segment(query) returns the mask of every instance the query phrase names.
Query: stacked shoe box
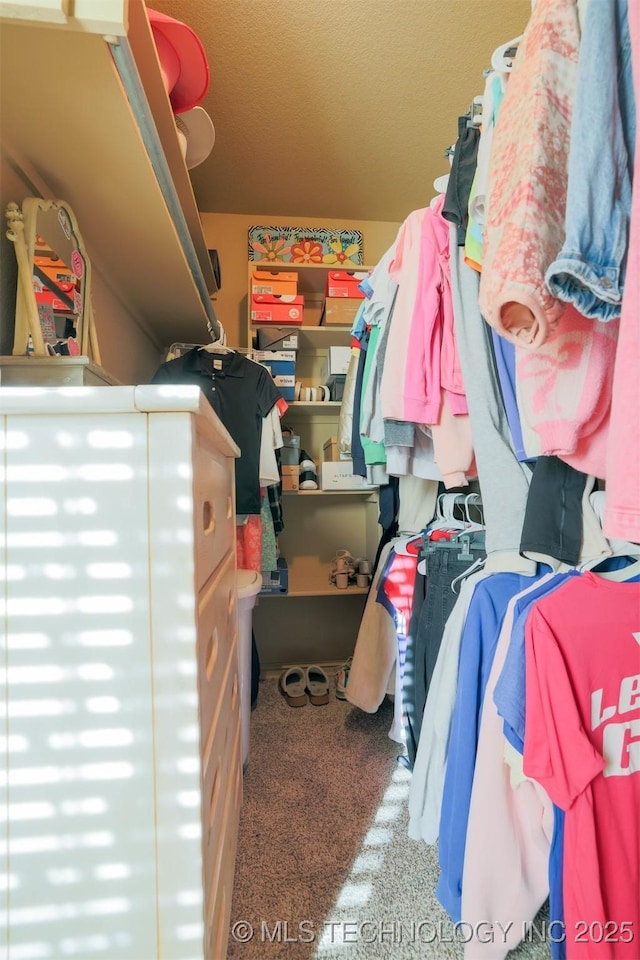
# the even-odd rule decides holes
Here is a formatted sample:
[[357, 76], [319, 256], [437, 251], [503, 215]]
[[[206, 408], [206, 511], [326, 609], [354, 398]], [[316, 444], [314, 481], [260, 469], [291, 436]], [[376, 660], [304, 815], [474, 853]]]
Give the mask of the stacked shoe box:
[[298, 326], [303, 324], [304, 314], [304, 298], [297, 291], [298, 276], [296, 272], [278, 271], [270, 271], [262, 269], [257, 269], [252, 272], [251, 287], [251, 320], [254, 327], [266, 324]]
[[321, 321], [321, 325], [351, 326], [353, 322], [364, 295], [359, 286], [360, 282], [367, 277], [367, 273], [362, 271], [330, 271], [327, 278], [324, 309]]
[[283, 432], [284, 445], [281, 450], [282, 487], [284, 492], [294, 492], [299, 490], [300, 437], [295, 434]]
[[295, 384], [296, 350], [255, 350], [252, 355], [252, 359], [268, 368], [275, 383], [283, 398], [290, 403], [295, 397]]

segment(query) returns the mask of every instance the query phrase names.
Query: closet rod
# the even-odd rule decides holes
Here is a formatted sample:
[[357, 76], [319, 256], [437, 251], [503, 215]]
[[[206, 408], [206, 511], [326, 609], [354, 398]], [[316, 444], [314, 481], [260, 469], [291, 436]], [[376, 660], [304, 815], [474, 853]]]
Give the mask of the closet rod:
[[207, 316], [207, 327], [212, 340], [218, 340], [221, 336], [221, 329], [215, 314], [203, 276], [190, 232], [178, 197], [164, 152], [134, 58], [126, 40], [108, 43], [118, 72], [140, 129], [141, 134], [162, 193], [175, 226], [189, 267]]

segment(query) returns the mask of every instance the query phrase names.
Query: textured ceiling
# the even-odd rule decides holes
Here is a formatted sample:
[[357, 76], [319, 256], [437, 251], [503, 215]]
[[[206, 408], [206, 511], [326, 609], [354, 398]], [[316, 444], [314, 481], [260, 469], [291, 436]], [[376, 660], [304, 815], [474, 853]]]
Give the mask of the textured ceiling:
[[531, 0], [276, 0], [156, 0], [147, 4], [191, 25], [203, 40], [210, 64], [211, 86], [203, 105], [216, 124], [216, 144], [208, 160], [191, 172], [195, 195], [201, 212], [266, 214], [398, 221], [432, 197], [434, 179], [448, 169], [443, 150], [456, 139], [457, 118], [483, 89], [483, 70], [489, 66], [493, 49], [522, 33], [531, 10]]

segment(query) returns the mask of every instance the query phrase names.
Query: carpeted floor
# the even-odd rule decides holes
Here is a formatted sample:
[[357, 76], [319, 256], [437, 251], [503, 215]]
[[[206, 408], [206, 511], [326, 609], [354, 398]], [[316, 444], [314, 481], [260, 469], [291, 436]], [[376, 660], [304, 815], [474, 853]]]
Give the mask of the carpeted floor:
[[[252, 714], [250, 757], [245, 777], [228, 953], [228, 960], [255, 960], [324, 958], [462, 960], [464, 930], [457, 933], [433, 894], [438, 876], [437, 850], [407, 838], [409, 773], [396, 759], [402, 748], [387, 737], [393, 718], [393, 705], [386, 700], [376, 715], [368, 715], [333, 696], [329, 705], [290, 708], [279, 693], [276, 679], [261, 682], [257, 705]], [[522, 943], [508, 960], [548, 960], [550, 953], [547, 943]]]

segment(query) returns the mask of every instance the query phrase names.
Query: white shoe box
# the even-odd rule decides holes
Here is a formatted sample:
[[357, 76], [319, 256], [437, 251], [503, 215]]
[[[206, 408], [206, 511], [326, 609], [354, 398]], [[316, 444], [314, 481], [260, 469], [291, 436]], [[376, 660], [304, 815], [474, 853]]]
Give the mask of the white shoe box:
[[321, 490], [376, 489], [375, 485], [367, 483], [365, 479], [353, 474], [353, 460], [341, 460], [334, 462], [325, 461], [319, 464], [319, 482]]

